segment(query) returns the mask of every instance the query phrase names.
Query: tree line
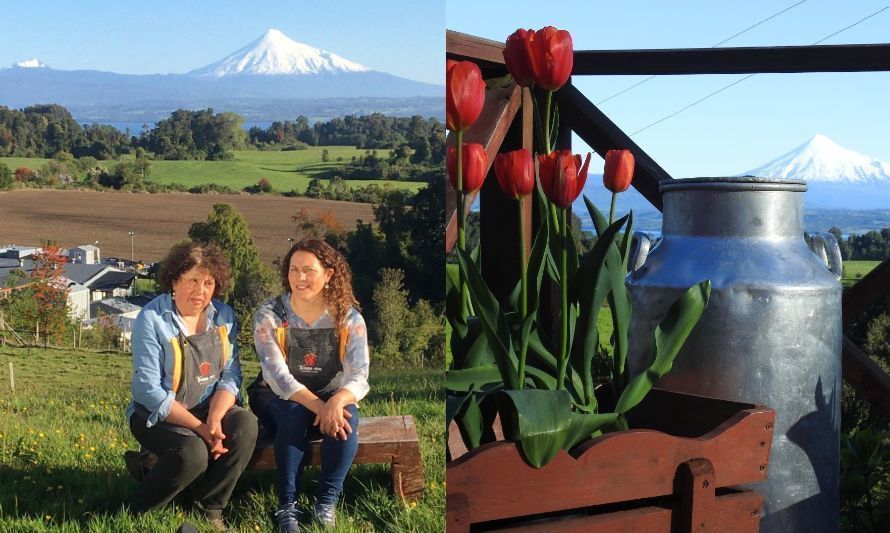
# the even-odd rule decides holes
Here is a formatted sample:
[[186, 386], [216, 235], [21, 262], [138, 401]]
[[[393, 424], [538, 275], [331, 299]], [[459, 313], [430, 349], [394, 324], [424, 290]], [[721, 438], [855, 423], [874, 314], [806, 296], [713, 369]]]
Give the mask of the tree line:
[[253, 127], [244, 131], [244, 117], [232, 112], [215, 113], [212, 108], [201, 110], [177, 110], [137, 136], [122, 132], [109, 125], [80, 125], [65, 107], [55, 104], [29, 106], [17, 111], [0, 105], [0, 156], [51, 158], [61, 153], [71, 154], [74, 158], [91, 157], [100, 160], [116, 159], [125, 154], [132, 154], [139, 148], [151, 153], [154, 158], [170, 160], [224, 160], [233, 158], [233, 150], [297, 150], [312, 146], [350, 145], [368, 149], [400, 149], [413, 155], [412, 163], [438, 165], [444, 160], [444, 125], [434, 118], [410, 117], [390, 117], [377, 113], [365, 116], [349, 116], [311, 124], [305, 115], [291, 120], [273, 122], [268, 128]]
[[884, 260], [890, 258], [890, 228], [885, 228], [878, 231], [873, 230], [861, 235], [850, 235], [845, 239], [842, 238], [842, 229], [833, 226], [828, 232], [833, 234], [838, 242], [843, 260]]

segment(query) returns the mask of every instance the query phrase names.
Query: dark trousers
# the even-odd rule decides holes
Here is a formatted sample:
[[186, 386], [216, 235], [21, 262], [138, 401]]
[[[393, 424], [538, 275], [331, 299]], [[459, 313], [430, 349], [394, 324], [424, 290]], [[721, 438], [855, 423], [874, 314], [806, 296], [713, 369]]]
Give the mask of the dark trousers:
[[201, 511], [218, 511], [224, 509], [241, 474], [251, 458], [255, 447], [258, 428], [256, 416], [241, 407], [232, 407], [222, 419], [222, 430], [226, 437], [223, 444], [229, 451], [215, 460], [210, 459], [208, 447], [202, 438], [193, 433], [188, 435], [172, 430], [167, 424], [156, 425], [148, 429], [136, 414], [130, 418], [130, 429], [137, 441], [146, 449], [158, 456], [158, 461], [148, 473], [129, 501], [132, 512], [140, 513], [164, 506], [189, 485], [195, 498], [195, 504]]
[[347, 409], [353, 417], [348, 420], [352, 430], [346, 440], [340, 440], [326, 435], [322, 437], [317, 427], [312, 425], [316, 415], [310, 410], [295, 402], [283, 400], [276, 397], [260, 405], [257, 414], [264, 427], [274, 433], [274, 450], [277, 467], [277, 480], [279, 503], [283, 507], [295, 502], [300, 492], [302, 471], [305, 466], [305, 454], [311, 440], [322, 438], [320, 455], [321, 463], [321, 471], [316, 496], [318, 504], [336, 504], [342, 489], [345, 478], [356, 454], [358, 445], [358, 408], [354, 405], [348, 405]]

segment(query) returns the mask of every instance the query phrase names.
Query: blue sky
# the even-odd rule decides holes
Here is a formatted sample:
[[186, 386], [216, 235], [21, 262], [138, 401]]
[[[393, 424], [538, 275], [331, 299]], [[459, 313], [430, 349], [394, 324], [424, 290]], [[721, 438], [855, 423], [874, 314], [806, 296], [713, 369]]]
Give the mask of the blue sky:
[[[734, 174], [752, 169], [802, 144], [819, 132], [842, 146], [890, 162], [890, 72], [873, 73], [758, 74], [657, 125], [631, 137], [675, 178]], [[520, 1], [487, 3], [465, 0], [447, 0], [446, 28], [501, 41], [519, 27], [538, 29], [549, 24], [570, 31], [576, 49], [624, 49], [709, 47], [795, 4], [800, 0], [735, 2], [697, 1], [664, 2], [632, 0], [622, 2], [553, 0], [544, 9], [542, 2]], [[779, 46], [811, 44], [887, 6], [890, 2], [866, 0], [847, 2], [808, 0], [721, 46]], [[695, 76], [659, 76], [599, 106], [626, 133], [632, 133], [746, 75], [699, 75]], [[890, 8], [856, 26], [827, 40], [821, 44], [890, 43]], [[598, 102], [640, 81], [647, 76], [588, 76], [574, 82], [591, 101]], [[592, 168], [601, 173], [602, 161], [595, 154]], [[575, 140], [576, 151], [587, 148]]]
[[64, 70], [91, 69], [133, 74], [183, 73], [216, 61], [258, 38], [269, 28], [279, 29], [294, 40], [327, 50], [380, 71], [419, 81], [444, 84], [443, 56], [445, 3], [401, 0], [332, 0], [327, 2], [300, 0], [201, 1], [161, 0], [142, 1], [80, 0], [3, 0], [0, 4], [0, 20], [4, 21], [0, 39], [0, 68], [35, 57], [51, 67]]

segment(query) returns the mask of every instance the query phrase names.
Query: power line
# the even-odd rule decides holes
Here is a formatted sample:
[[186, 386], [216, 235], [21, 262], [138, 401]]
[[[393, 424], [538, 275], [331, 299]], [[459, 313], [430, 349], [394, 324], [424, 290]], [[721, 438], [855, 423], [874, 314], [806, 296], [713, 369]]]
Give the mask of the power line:
[[[778, 16], [807, 1], [808, 0], [800, 0], [800, 1], [764, 19], [727, 38], [711, 46], [711, 48], [715, 48], [729, 41], [734, 38], [739, 36], [756, 27]], [[652, 75], [602, 100], [595, 103], [599, 105], [631, 90], [632, 89], [659, 76], [657, 75]]]
[[[719, 93], [756, 75], [758, 73], [752, 73], [708, 94], [701, 98], [666, 116], [661, 118], [654, 122], [630, 134], [631, 137], [664, 121], [702, 102]], [[856, 22], [837, 31], [811, 44], [816, 45], [844, 31], [848, 30], [890, 8], [890, 6], [886, 6], [881, 9], [864, 17]]]

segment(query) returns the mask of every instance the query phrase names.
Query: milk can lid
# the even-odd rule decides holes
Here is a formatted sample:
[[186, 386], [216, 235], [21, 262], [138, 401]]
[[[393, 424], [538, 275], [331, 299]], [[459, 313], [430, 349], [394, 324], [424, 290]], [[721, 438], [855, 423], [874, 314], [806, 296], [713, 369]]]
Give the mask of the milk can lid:
[[803, 192], [807, 190], [806, 180], [777, 179], [753, 176], [731, 176], [729, 177], [702, 177], [670, 180], [661, 182], [659, 186], [661, 192], [710, 189], [731, 190], [767, 191], [780, 191]]

